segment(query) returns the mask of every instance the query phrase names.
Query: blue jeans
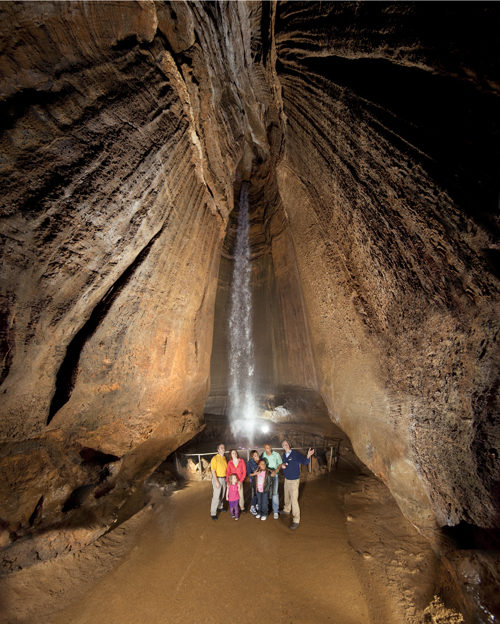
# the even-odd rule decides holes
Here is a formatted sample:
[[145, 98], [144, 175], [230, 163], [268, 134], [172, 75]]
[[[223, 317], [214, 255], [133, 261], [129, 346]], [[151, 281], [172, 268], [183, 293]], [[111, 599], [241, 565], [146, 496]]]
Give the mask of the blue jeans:
[[268, 492], [258, 492], [257, 490], [257, 503], [259, 507], [259, 514], [262, 516], [267, 516], [268, 514]]
[[272, 479], [272, 483], [270, 493], [272, 497], [272, 508], [274, 513], [278, 513], [279, 509], [279, 491], [278, 493], [279, 480], [278, 473]]
[[252, 507], [256, 507], [257, 505], [257, 499], [255, 477], [250, 477], [251, 493], [251, 501], [250, 506]]

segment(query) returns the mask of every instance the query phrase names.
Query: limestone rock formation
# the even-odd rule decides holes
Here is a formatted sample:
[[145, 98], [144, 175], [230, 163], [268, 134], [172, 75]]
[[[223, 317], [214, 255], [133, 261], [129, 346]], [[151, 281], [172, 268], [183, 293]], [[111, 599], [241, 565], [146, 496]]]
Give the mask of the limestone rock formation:
[[[243, 179], [249, 182], [254, 253], [254, 291], [259, 302], [263, 385], [320, 391], [331, 416], [350, 437], [357, 455], [387, 483], [402, 510], [420, 529], [463, 523], [485, 528], [499, 527], [497, 222], [499, 140], [497, 113], [500, 97], [498, 39], [499, 11], [495, 4], [256, 2], [114, 2], [2, 3], [0, 94], [4, 120], [2, 139], [2, 522], [5, 545], [38, 531], [78, 525], [83, 517], [92, 528], [86, 542], [105, 528], [130, 491], [167, 455], [202, 427], [203, 406], [208, 394], [214, 316], [222, 314], [231, 265], [234, 197]], [[213, 394], [224, 393], [224, 330], [215, 320]], [[66, 548], [67, 533], [42, 556]]]
[[[422, 5], [387, 6], [376, 12], [368, 5], [341, 7], [333, 2], [316, 11], [307, 5], [278, 5], [276, 40], [286, 121], [285, 156], [278, 166], [281, 196], [287, 211], [308, 310], [321, 390], [332, 414], [351, 437], [358, 456], [384, 478], [407, 514], [417, 524], [425, 523], [426, 507], [441, 525], [464, 522], [486, 526], [497, 522], [498, 440], [493, 421], [497, 409], [498, 349], [496, 345], [498, 282], [488, 261], [496, 253], [494, 216], [496, 207], [498, 147], [494, 109], [498, 102], [498, 74], [474, 57], [467, 68], [459, 50], [440, 54], [443, 46], [424, 25], [427, 9]], [[499, 21], [496, 10], [490, 17], [486, 8], [471, 12], [455, 8], [432, 10], [433, 20], [448, 27], [447, 40], [468, 49], [462, 31], [463, 19]], [[351, 17], [360, 31], [359, 39], [339, 26]], [[314, 45], [303, 34], [314, 31]]]
[[[252, 6], [238, 4], [197, 6], [180, 3], [32, 3], [2, 5], [2, 96], [4, 131], [2, 138], [2, 219], [3, 265], [2, 386], [1, 519], [12, 540], [39, 529], [78, 521], [83, 508], [95, 521], [110, 520], [133, 484], [146, 476], [171, 452], [200, 429], [209, 373], [214, 303], [221, 246], [227, 219], [233, 205], [233, 186], [237, 168], [248, 148], [247, 135], [262, 133], [260, 115], [248, 104], [261, 100], [259, 78], [252, 73], [249, 37], [254, 30]], [[66, 547], [66, 536], [55, 552]]]

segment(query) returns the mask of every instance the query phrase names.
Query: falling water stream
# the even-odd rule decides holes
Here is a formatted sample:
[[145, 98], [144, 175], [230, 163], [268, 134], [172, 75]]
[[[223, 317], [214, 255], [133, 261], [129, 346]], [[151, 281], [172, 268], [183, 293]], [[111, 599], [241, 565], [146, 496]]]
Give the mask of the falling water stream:
[[251, 268], [250, 257], [249, 230], [249, 205], [247, 184], [243, 183], [241, 188], [240, 197], [236, 243], [234, 253], [234, 263], [231, 296], [231, 307], [229, 321], [229, 415], [232, 429], [234, 434], [244, 434], [250, 441], [253, 435], [257, 414], [257, 408], [254, 390], [254, 350], [252, 324]]

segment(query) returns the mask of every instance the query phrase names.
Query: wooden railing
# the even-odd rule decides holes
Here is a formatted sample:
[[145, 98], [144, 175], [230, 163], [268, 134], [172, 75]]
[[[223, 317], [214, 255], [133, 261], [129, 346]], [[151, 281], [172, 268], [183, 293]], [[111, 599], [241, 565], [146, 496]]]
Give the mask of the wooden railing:
[[[320, 444], [296, 447], [292, 447], [292, 450], [306, 451], [310, 448], [316, 448], [320, 447], [324, 450], [330, 450], [327, 460], [327, 466], [328, 472], [331, 472], [333, 466], [337, 469], [340, 451], [341, 438], [323, 438]], [[216, 451], [201, 453], [184, 453], [178, 452], [175, 454], [176, 468], [179, 473], [182, 469], [179, 459], [179, 457], [191, 458], [196, 457], [198, 461], [196, 465], [201, 480], [203, 480], [203, 475], [202, 458], [207, 456], [211, 458], [216, 454]], [[238, 453], [246, 453], [246, 461], [250, 460], [250, 454], [251, 450], [255, 450], [259, 451], [259, 447], [248, 448], [238, 448]], [[282, 447], [273, 447], [272, 451], [283, 451]], [[312, 472], [312, 462], [309, 462], [308, 467], [309, 472]], [[261, 455], [264, 449], [258, 453]]]

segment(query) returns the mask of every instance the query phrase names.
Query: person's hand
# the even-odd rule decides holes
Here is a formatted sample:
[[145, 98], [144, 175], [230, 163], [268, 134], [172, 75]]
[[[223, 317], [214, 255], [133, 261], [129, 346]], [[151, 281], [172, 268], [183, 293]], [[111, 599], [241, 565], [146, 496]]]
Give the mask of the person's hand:
[[218, 479], [217, 480], [216, 478], [215, 483], [216, 488], [220, 489], [221, 485]]
[[309, 448], [307, 455], [308, 460], [313, 454], [314, 454], [315, 450], [311, 448]]
[[272, 471], [271, 472], [271, 476], [274, 477], [276, 475], [278, 468], [276, 470]]

